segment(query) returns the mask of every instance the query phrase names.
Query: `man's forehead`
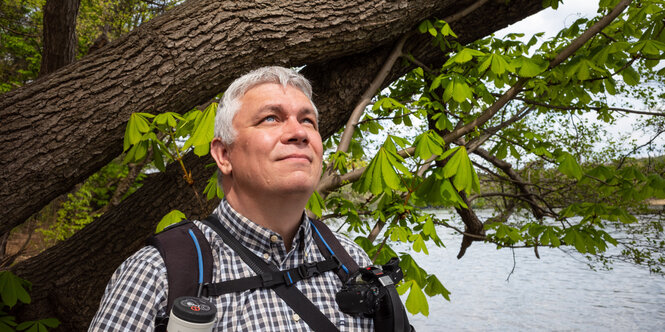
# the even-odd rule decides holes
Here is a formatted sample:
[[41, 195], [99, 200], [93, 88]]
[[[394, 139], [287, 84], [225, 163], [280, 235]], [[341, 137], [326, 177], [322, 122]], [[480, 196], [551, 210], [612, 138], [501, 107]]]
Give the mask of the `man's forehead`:
[[253, 92], [257, 89], [268, 86], [273, 86], [278, 87], [281, 91], [285, 93], [289, 89], [293, 89], [299, 93], [305, 98], [307, 99], [308, 103], [307, 107], [303, 107], [302, 111], [306, 111], [306, 113], [311, 113], [318, 116], [314, 106], [313, 102], [301, 89], [296, 86], [290, 84], [284, 85], [279, 83], [269, 82], [261, 83], [248, 88], [244, 95], [239, 98], [242, 103], [248, 94], [253, 98], [259, 98], [264, 105], [260, 107], [261, 109], [268, 108], [268, 109], [273, 108], [277, 109], [280, 108], [280, 103], [273, 101], [269, 98], [269, 94], [262, 92], [257, 95]]

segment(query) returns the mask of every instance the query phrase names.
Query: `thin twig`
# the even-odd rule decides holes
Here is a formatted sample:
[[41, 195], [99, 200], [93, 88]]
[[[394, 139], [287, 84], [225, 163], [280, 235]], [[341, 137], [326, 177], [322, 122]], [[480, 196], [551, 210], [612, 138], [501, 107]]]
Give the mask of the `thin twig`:
[[509, 282], [510, 276], [514, 273], [516, 265], [516, 263], [515, 250], [511, 248], [513, 259], [513, 266], [511, 270], [506, 279], [506, 282]]

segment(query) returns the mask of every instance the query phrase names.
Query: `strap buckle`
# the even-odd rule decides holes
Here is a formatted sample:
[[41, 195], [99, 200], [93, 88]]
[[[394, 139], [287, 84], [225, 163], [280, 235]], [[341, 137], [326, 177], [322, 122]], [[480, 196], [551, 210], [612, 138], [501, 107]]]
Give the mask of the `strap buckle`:
[[303, 279], [306, 279], [320, 274], [317, 264], [318, 263], [305, 263], [297, 267], [299, 276]]
[[330, 257], [335, 264], [336, 264], [334, 269], [337, 270], [343, 265], [340, 259], [335, 255], [331, 255], [331, 257]]
[[281, 283], [279, 281], [274, 278], [273, 273], [269, 272], [264, 272], [266, 273], [262, 273], [259, 275], [261, 279], [263, 287], [270, 287], [279, 283]]

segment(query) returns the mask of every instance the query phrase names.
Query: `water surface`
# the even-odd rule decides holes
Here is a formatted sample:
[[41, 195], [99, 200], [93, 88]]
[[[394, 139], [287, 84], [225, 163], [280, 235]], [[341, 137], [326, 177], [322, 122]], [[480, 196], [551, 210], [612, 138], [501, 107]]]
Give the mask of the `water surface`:
[[[440, 296], [429, 299], [430, 311], [429, 317], [418, 315], [409, 318], [418, 331], [665, 331], [665, 278], [650, 274], [647, 270], [624, 263], [615, 263], [610, 271], [594, 271], [589, 268], [584, 257], [578, 254], [569, 254], [559, 249], [539, 248], [540, 259], [536, 258], [532, 249], [514, 249], [515, 263], [513, 274], [513, 251], [506, 249], [496, 250], [496, 245], [474, 242], [460, 261], [456, 257], [462, 237], [443, 227], [436, 230], [448, 248], [439, 248], [429, 244], [430, 256], [413, 254], [418, 263], [430, 273], [435, 273], [451, 294], [450, 303]], [[450, 216], [448, 212], [438, 210], [437, 215]]]

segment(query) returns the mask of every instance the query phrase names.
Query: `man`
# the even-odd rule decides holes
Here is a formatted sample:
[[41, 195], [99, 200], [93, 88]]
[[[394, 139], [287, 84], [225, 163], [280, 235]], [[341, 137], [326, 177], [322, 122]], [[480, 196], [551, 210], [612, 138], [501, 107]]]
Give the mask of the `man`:
[[[211, 153], [219, 169], [225, 198], [213, 213], [220, 219], [221, 225], [254, 254], [282, 270], [294, 268], [302, 264], [323, 261], [324, 257], [313, 240], [313, 230], [304, 212], [304, 208], [319, 179], [322, 166], [322, 142], [318, 132], [317, 111], [311, 100], [311, 87], [308, 81], [293, 70], [279, 67], [264, 67], [244, 75], [229, 86], [218, 109], [215, 127], [215, 138], [211, 144]], [[124, 262], [112, 276], [101, 302], [100, 307], [91, 324], [90, 330], [153, 331], [156, 316], [166, 314], [166, 304], [169, 291], [165, 264], [156, 248], [148, 246], [140, 250]], [[214, 331], [307, 331], [311, 328], [272, 289], [263, 288], [227, 294], [209, 299], [217, 306], [217, 322]], [[335, 295], [342, 285], [340, 278], [331, 270], [320, 275], [300, 281], [294, 285], [341, 331], [372, 330], [372, 319], [341, 313], [335, 301]], [[213, 283], [253, 276], [253, 272], [216, 232], [203, 223], [194, 221], [211, 245], [213, 257]], [[338, 236], [340, 242], [355, 261], [361, 266], [370, 265], [370, 260], [361, 248], [347, 238]]]

